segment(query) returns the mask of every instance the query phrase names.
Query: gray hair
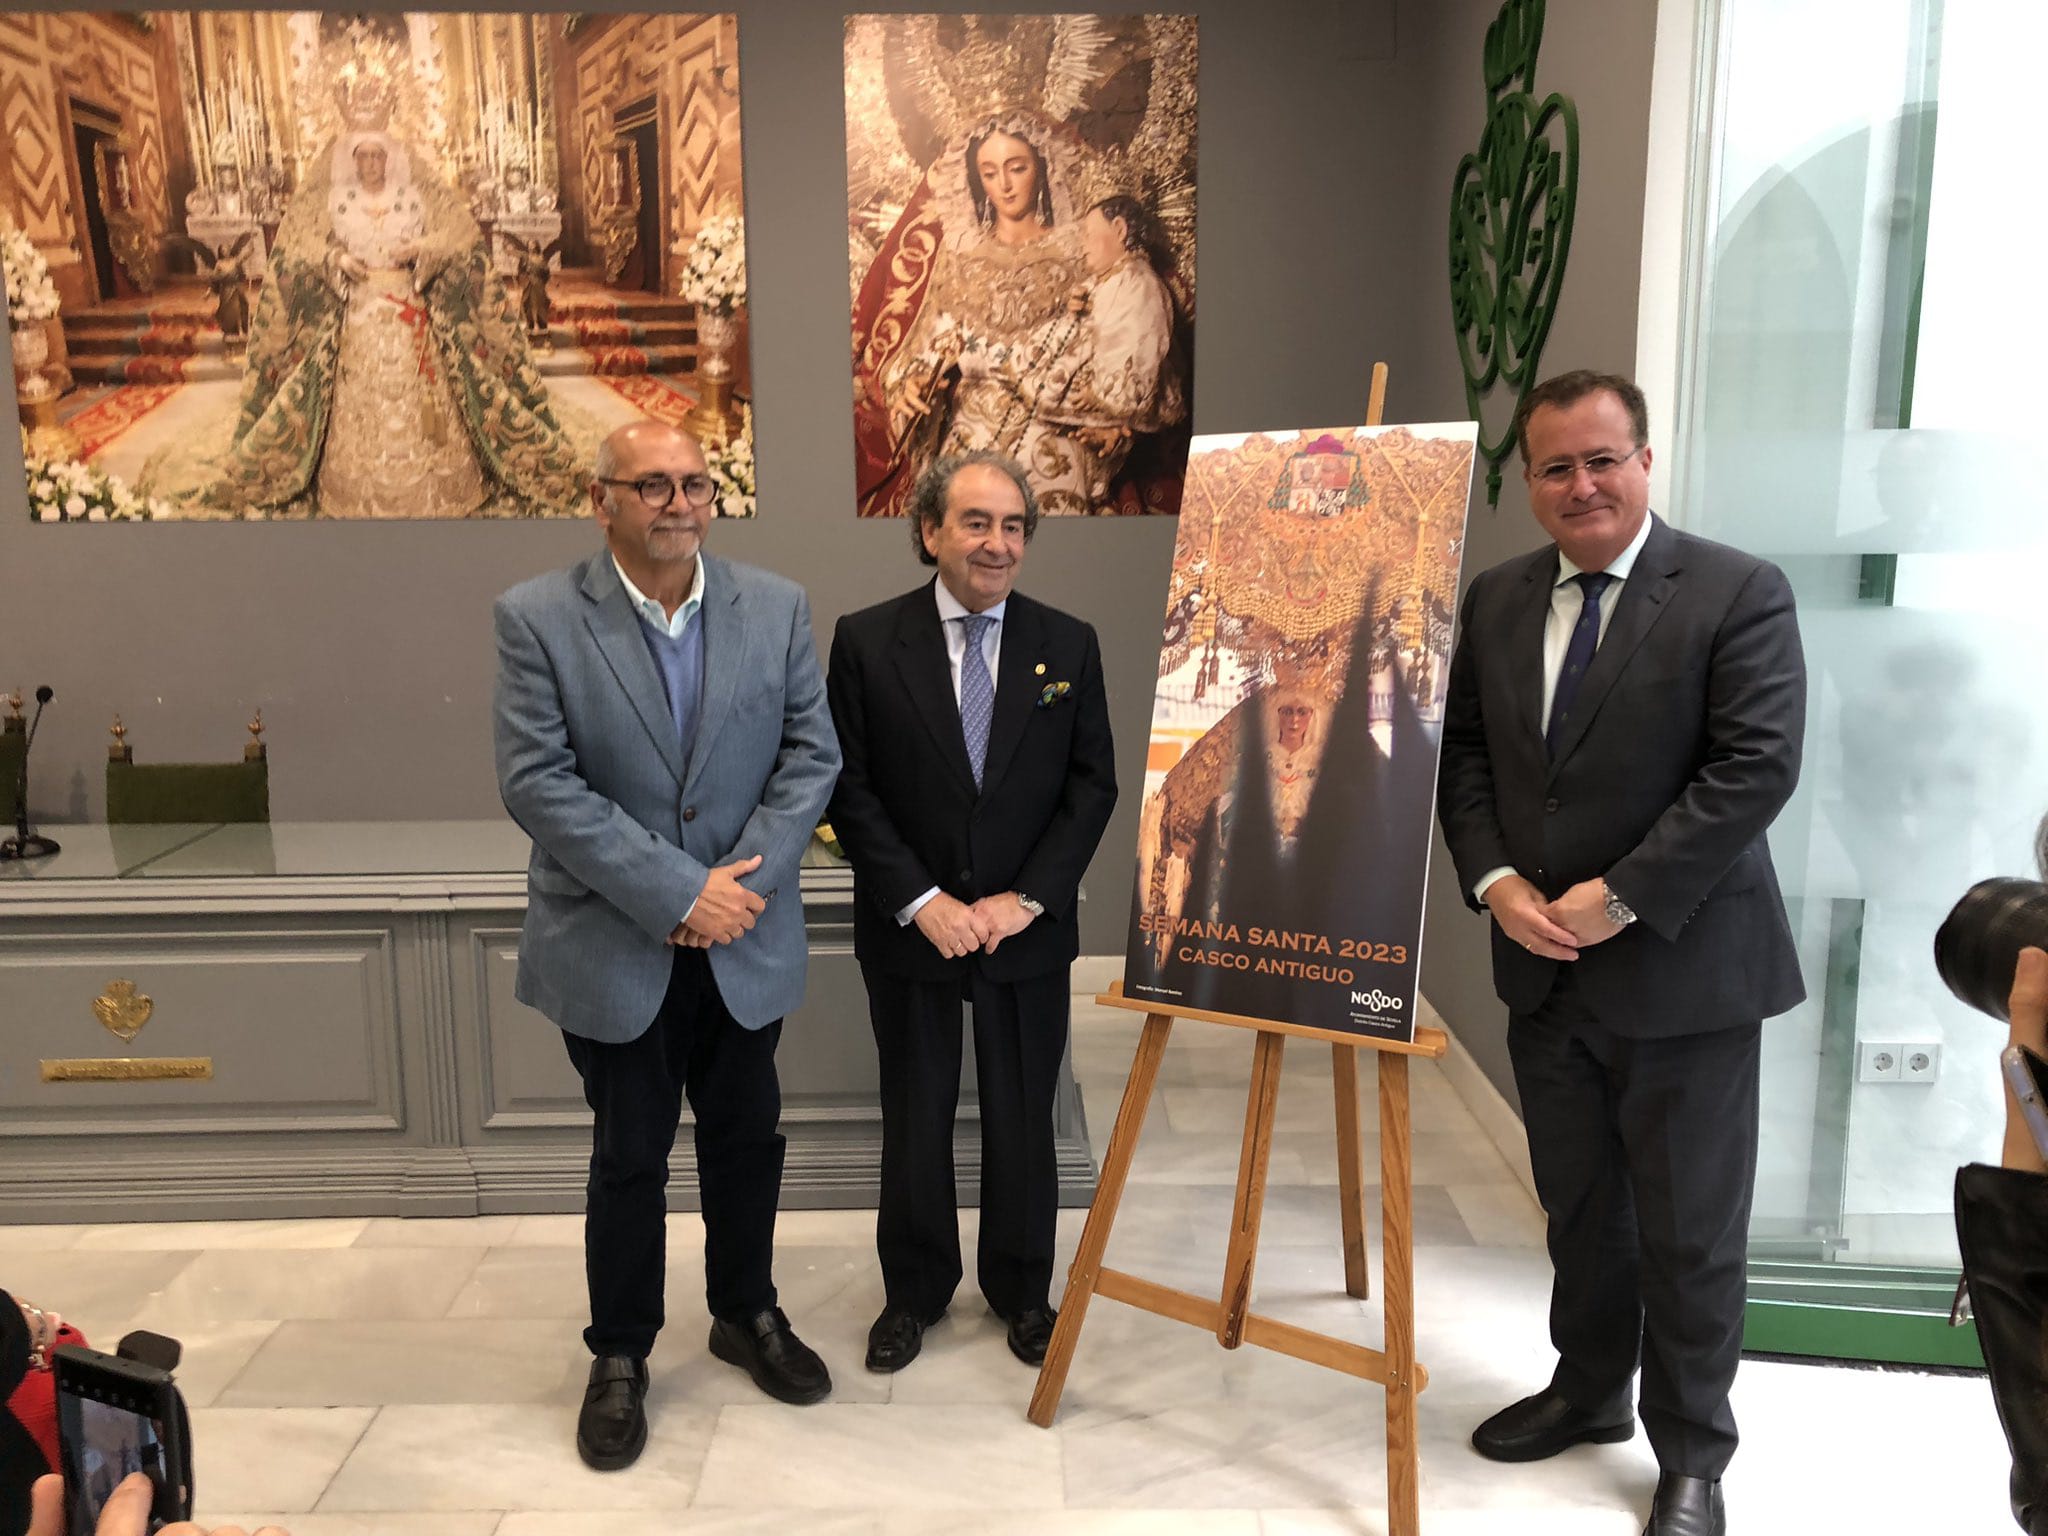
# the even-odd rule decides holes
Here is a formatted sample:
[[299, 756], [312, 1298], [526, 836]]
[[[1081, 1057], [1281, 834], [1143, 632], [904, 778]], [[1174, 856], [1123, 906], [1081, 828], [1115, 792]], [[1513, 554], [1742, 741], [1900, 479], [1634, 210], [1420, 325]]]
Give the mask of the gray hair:
[[1034, 535], [1040, 516], [1040, 505], [1023, 468], [1016, 460], [993, 450], [981, 450], [939, 457], [919, 475], [911, 499], [911, 540], [921, 563], [934, 566], [938, 562], [925, 546], [923, 532], [927, 526], [937, 529], [943, 522], [948, 491], [955, 476], [966, 467], [985, 464], [1005, 474], [1019, 490], [1024, 503], [1024, 537], [1027, 543]]

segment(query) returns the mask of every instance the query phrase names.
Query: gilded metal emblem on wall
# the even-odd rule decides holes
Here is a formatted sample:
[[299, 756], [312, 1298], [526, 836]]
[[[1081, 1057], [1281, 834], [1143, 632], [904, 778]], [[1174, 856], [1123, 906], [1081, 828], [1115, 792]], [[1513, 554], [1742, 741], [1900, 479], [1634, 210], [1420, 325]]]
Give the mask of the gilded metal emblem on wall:
[[1487, 502], [1497, 507], [1504, 463], [1513, 448], [1512, 409], [1494, 437], [1488, 431], [1482, 403], [1496, 384], [1508, 386], [1515, 410], [1534, 382], [1564, 276], [1574, 215], [1580, 163], [1577, 108], [1571, 98], [1554, 92], [1537, 101], [1532, 88], [1544, 17], [1544, 0], [1507, 0], [1485, 36], [1482, 65], [1488, 113], [1477, 151], [1462, 158], [1454, 175], [1449, 237], [1450, 289], [1468, 411], [1479, 425], [1478, 450], [1486, 464]]
[[131, 1042], [149, 1020], [153, 1012], [153, 999], [140, 993], [136, 983], [126, 980], [111, 981], [105, 992], [93, 1000], [93, 1012], [101, 1024], [125, 1044]]

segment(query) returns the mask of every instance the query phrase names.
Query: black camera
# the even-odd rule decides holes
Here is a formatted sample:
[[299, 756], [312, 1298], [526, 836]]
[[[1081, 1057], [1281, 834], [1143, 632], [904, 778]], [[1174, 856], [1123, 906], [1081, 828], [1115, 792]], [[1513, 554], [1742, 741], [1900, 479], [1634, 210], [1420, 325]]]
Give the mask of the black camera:
[[2008, 1001], [2021, 948], [2032, 946], [2048, 949], [2048, 884], [2019, 878], [1992, 878], [1975, 884], [1956, 904], [1938, 930], [1934, 942], [1934, 962], [1943, 981], [1960, 1001], [2001, 1021], [2008, 1021]]

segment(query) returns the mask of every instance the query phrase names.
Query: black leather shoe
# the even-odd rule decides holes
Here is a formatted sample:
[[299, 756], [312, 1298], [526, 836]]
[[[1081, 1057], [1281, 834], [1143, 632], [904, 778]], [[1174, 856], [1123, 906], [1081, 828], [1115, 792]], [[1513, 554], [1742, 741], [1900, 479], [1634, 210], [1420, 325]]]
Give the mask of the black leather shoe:
[[1545, 1459], [1580, 1443], [1614, 1443], [1630, 1440], [1636, 1431], [1633, 1417], [1603, 1421], [1578, 1410], [1553, 1388], [1547, 1388], [1492, 1415], [1475, 1429], [1470, 1440], [1475, 1450], [1489, 1459], [1502, 1462], [1524, 1462]]
[[644, 1404], [649, 1378], [645, 1361], [622, 1355], [602, 1355], [594, 1360], [577, 1426], [577, 1448], [584, 1463], [598, 1471], [618, 1470], [630, 1465], [640, 1456], [648, 1436]]
[[1718, 1479], [1711, 1480], [1663, 1471], [1660, 1477], [1650, 1517], [1643, 1536], [1725, 1536], [1727, 1525], [1721, 1484]]
[[1023, 1363], [1035, 1367], [1043, 1366], [1057, 1317], [1057, 1312], [1047, 1306], [1027, 1310], [1008, 1319], [1007, 1342], [1010, 1351]]
[[782, 1402], [803, 1406], [824, 1399], [832, 1389], [829, 1373], [821, 1358], [795, 1335], [784, 1312], [776, 1306], [741, 1322], [713, 1321], [708, 1343], [713, 1356], [746, 1370], [764, 1392]]
[[910, 1309], [889, 1304], [870, 1328], [865, 1361], [867, 1370], [883, 1373], [892, 1373], [906, 1367], [920, 1352], [923, 1333], [945, 1315], [944, 1309], [928, 1316], [921, 1316]]

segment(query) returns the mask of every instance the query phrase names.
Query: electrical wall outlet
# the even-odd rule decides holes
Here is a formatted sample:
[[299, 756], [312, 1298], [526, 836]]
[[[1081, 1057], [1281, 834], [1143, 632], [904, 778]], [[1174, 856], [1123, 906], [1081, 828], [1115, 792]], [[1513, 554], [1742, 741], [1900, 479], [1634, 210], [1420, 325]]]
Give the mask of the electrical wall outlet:
[[1909, 1083], [1931, 1083], [1938, 1079], [1940, 1069], [1941, 1045], [1933, 1042], [1905, 1043], [1900, 1049], [1901, 1081]]
[[1926, 1084], [1937, 1081], [1940, 1069], [1941, 1045], [1935, 1042], [1912, 1042], [1858, 1041], [1858, 1079], [1860, 1083], [1896, 1082]]

